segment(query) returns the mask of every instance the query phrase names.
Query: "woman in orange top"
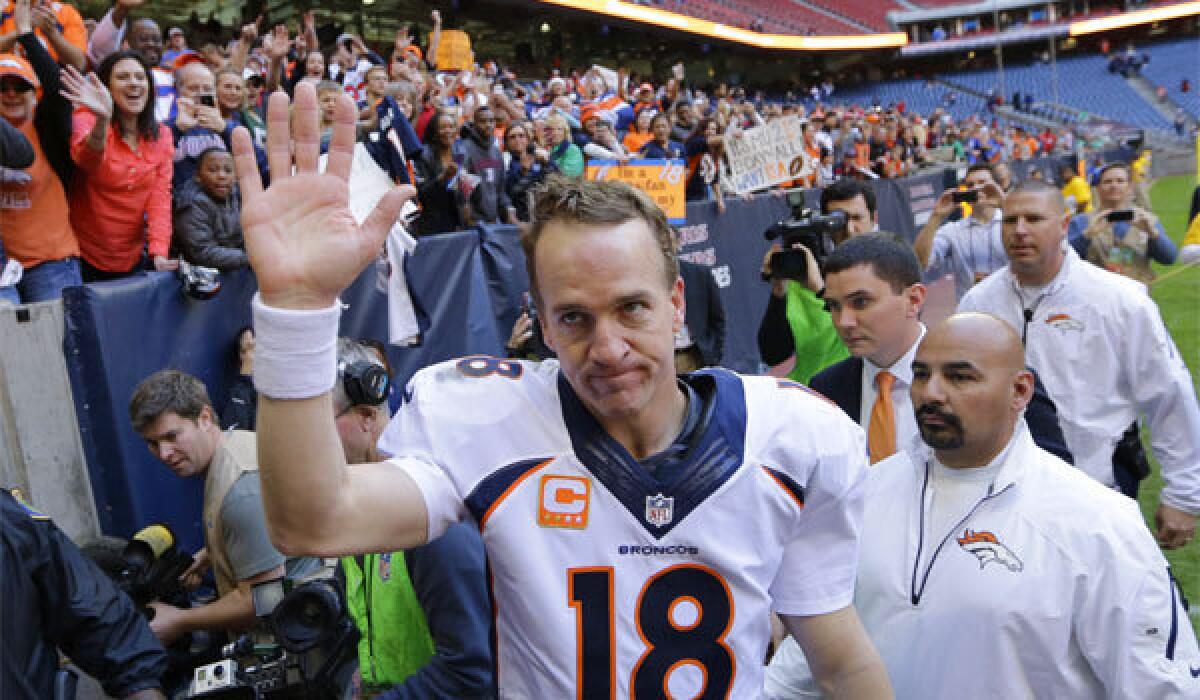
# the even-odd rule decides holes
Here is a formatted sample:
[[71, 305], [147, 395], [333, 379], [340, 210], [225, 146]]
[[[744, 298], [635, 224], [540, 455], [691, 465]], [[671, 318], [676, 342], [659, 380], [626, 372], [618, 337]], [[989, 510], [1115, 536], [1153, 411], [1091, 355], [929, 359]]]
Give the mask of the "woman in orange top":
[[110, 54], [95, 73], [84, 77], [71, 67], [63, 73], [64, 94], [75, 106], [70, 154], [78, 167], [70, 195], [70, 219], [78, 239], [83, 258], [83, 281], [120, 278], [142, 270], [145, 248], [155, 270], [174, 270], [179, 264], [168, 258], [171, 236], [171, 183], [173, 172], [173, 142], [168, 128], [155, 121], [153, 98], [155, 91], [151, 72], [137, 53], [126, 51]]
[[651, 109], [644, 109], [639, 112], [623, 140], [622, 144], [627, 153], [639, 153], [644, 145], [653, 139], [653, 134], [651, 130], [651, 125], [655, 112]]

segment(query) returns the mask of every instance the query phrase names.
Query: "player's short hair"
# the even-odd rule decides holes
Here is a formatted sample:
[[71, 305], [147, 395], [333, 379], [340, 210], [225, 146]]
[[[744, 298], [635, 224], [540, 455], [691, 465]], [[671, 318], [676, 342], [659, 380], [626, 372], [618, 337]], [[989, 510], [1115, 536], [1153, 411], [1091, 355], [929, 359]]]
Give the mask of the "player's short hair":
[[162, 416], [173, 412], [185, 420], [196, 421], [206, 407], [211, 410], [212, 405], [205, 386], [197, 377], [179, 370], [160, 370], [143, 380], [136, 388], [130, 400], [129, 409], [130, 420], [135, 431], [141, 433]]
[[830, 202], [851, 200], [859, 196], [863, 197], [871, 217], [876, 215], [877, 204], [874, 192], [870, 187], [858, 180], [847, 178], [841, 178], [826, 186], [822, 191], [820, 197], [820, 208], [823, 214], [828, 214], [828, 206]]
[[887, 232], [875, 232], [852, 237], [837, 247], [826, 259], [823, 268], [825, 277], [862, 265], [870, 266], [874, 275], [888, 284], [897, 295], [912, 285], [920, 283], [922, 278], [921, 267], [911, 246], [895, 235]]
[[1008, 199], [1019, 194], [1043, 194], [1049, 196], [1057, 207], [1062, 211], [1066, 211], [1066, 201], [1060, 189], [1046, 181], [1028, 178], [1019, 182], [1007, 195]]
[[993, 166], [989, 163], [975, 163], [968, 167], [964, 176], [964, 180], [968, 176], [975, 172], [987, 172], [993, 181], [994, 182], [999, 183]]
[[553, 175], [535, 190], [530, 224], [523, 232], [521, 240], [526, 259], [530, 290], [540, 300], [536, 274], [536, 246], [548, 225], [555, 223], [594, 225], [600, 224], [619, 225], [635, 219], [644, 221], [653, 235], [663, 262], [665, 286], [670, 289], [679, 275], [675, 235], [662, 209], [645, 193], [625, 183], [613, 181], [592, 181]]
[[[390, 375], [390, 369], [384, 359], [386, 355], [377, 347], [364, 341], [343, 337], [339, 337], [337, 341], [337, 361], [339, 369], [338, 379], [334, 384], [332, 391], [332, 396], [335, 408], [340, 412], [350, 406], [352, 402], [345, 389], [341, 368], [360, 362], [366, 362], [384, 369]], [[381, 406], [386, 407], [385, 401]]]

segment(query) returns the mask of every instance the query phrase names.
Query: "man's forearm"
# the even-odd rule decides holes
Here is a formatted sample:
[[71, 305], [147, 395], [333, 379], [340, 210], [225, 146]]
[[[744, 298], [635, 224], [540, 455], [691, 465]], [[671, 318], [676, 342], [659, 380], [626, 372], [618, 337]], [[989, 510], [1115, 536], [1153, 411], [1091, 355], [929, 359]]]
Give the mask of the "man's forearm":
[[345, 457], [333, 420], [334, 412], [330, 393], [303, 400], [280, 400], [267, 397], [260, 393], [258, 402], [257, 431], [263, 501], [273, 544], [285, 555], [313, 553], [310, 547], [320, 542], [323, 525], [334, 521], [337, 502], [335, 495], [341, 493], [347, 470]]
[[252, 595], [247, 591], [239, 588], [210, 604], [181, 611], [181, 621], [187, 631], [208, 630], [220, 630], [243, 631], [253, 626], [256, 620]]
[[941, 226], [945, 219], [945, 217], [932, 212], [930, 218], [920, 231], [913, 244], [913, 249], [923, 270], [928, 267], [934, 240], [937, 231]]

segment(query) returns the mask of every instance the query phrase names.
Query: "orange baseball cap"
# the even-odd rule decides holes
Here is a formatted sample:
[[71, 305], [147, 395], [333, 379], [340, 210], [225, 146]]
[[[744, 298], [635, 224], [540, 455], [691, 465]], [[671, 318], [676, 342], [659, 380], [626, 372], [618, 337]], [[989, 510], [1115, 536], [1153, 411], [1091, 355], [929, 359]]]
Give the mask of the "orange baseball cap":
[[0, 77], [7, 76], [13, 76], [19, 78], [37, 90], [37, 98], [41, 98], [41, 89], [40, 82], [28, 61], [24, 58], [11, 53], [0, 53]]

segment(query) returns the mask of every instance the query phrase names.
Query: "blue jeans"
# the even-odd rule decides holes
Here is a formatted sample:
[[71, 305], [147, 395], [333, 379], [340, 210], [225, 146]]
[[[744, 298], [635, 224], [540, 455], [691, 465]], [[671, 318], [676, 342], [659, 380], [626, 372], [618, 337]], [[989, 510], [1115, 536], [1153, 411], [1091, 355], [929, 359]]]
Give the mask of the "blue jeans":
[[45, 262], [24, 270], [22, 278], [17, 287], [23, 304], [61, 298], [63, 287], [83, 285], [78, 258], [71, 257], [61, 260]]
[[0, 288], [0, 306], [7, 304], [17, 305], [21, 303], [20, 297], [15, 286], [4, 286]]

